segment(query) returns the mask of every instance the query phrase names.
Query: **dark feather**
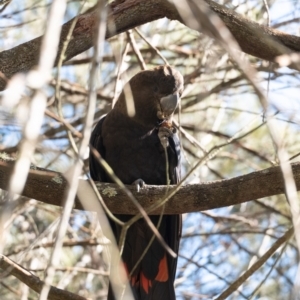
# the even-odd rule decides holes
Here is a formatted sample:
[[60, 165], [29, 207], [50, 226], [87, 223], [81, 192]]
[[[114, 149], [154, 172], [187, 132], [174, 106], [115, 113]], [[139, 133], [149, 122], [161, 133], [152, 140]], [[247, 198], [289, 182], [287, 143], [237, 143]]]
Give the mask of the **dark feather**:
[[[92, 134], [91, 144], [109, 164], [124, 184], [131, 184], [138, 179], [142, 179], [146, 184], [155, 185], [166, 185], [166, 162], [165, 153], [158, 136], [158, 127], [159, 121], [157, 115], [160, 98], [175, 93], [181, 93], [183, 86], [182, 76], [175, 70], [169, 67], [160, 67], [154, 70], [140, 72], [129, 81], [133, 97], [136, 113], [134, 117], [128, 118], [125, 97], [123, 92], [112, 111], [99, 121]], [[171, 300], [175, 299], [174, 282], [176, 270], [177, 260], [168, 255], [156, 238], [150, 248], [130, 279], [134, 294], [136, 299]], [[127, 234], [122, 258], [129, 272], [134, 266], [151, 239], [153, 234], [144, 220], [140, 219], [130, 227]], [[178, 254], [179, 243], [181, 232], [181, 215], [165, 215], [158, 230], [169, 246]], [[180, 144], [177, 134], [175, 133], [169, 137], [168, 156], [170, 184], [177, 184], [180, 179]], [[90, 160], [90, 170], [91, 176], [95, 181], [111, 182], [110, 178], [91, 155]], [[111, 221], [112, 228], [118, 241], [121, 228]], [[128, 220], [133, 216], [127, 215], [117, 215], [123, 222]], [[159, 216], [151, 216], [152, 223], [157, 224]], [[108, 299], [114, 299], [112, 291], [110, 289]]]

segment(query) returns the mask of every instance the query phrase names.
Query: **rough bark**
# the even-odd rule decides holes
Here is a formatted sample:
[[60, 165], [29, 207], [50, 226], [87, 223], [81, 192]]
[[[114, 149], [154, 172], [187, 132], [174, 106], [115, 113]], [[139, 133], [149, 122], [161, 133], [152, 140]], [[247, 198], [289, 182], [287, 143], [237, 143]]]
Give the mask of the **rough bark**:
[[[272, 167], [266, 169], [230, 179], [199, 184], [184, 185], [167, 203], [165, 209], [165, 214], [175, 214], [201, 211], [233, 205], [269, 196], [281, 194], [285, 192], [283, 179], [280, 167]], [[41, 169], [35, 169], [29, 172], [25, 188], [22, 195], [26, 197], [31, 198], [50, 204], [60, 206], [62, 205], [68, 185], [62, 174]], [[135, 214], [137, 211], [135, 207], [119, 187], [114, 184], [97, 183], [97, 187], [109, 209], [114, 213], [123, 214]], [[135, 186], [126, 186], [145, 209], [163, 198], [166, 192], [167, 186], [147, 186], [138, 193]], [[14, 163], [9, 163], [2, 160], [0, 163], [0, 189], [6, 189], [12, 169]], [[294, 163], [292, 166], [297, 189], [300, 190], [300, 163]], [[77, 198], [74, 209], [83, 209], [81, 204]], [[154, 211], [149, 214], [158, 214], [160, 211]], [[176, 186], [170, 186], [172, 190]], [[83, 185], [82, 179], [80, 184]]]
[[[264, 59], [274, 62], [276, 57], [284, 53], [295, 52], [300, 52], [300, 37], [287, 34], [249, 20], [234, 12], [210, 0], [205, 0], [211, 10], [217, 14], [230, 30], [244, 52], [255, 56]], [[115, 35], [140, 25], [165, 17], [173, 20], [177, 20], [184, 23], [173, 4], [165, 0], [126, 0], [125, 2], [117, 4], [113, 2], [109, 7], [108, 29], [106, 35], [107, 39]], [[37, 38], [0, 53], [0, 90], [4, 90], [6, 83], [5, 77], [8, 79], [18, 72], [27, 72], [37, 64], [39, 55], [39, 49], [42, 37]], [[65, 55], [65, 61], [92, 47], [93, 43], [97, 13], [93, 10], [79, 16], [70, 42]], [[62, 26], [62, 30], [58, 55], [59, 57], [62, 46], [73, 20], [71, 20]], [[293, 69], [299, 67], [292, 65]]]

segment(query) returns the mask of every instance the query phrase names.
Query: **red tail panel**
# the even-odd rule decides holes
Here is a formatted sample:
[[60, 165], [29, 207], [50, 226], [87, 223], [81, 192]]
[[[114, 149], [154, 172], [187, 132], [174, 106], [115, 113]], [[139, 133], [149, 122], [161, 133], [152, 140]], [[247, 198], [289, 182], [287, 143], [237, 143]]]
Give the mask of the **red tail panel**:
[[150, 279], [146, 278], [143, 272], [141, 272], [140, 275], [140, 279], [141, 285], [144, 290], [147, 294], [149, 293], [149, 289], [152, 287], [152, 283]]
[[169, 278], [168, 265], [166, 254], [165, 254], [163, 258], [160, 260], [158, 273], [156, 277], [155, 276], [155, 280], [162, 282], [166, 282]]

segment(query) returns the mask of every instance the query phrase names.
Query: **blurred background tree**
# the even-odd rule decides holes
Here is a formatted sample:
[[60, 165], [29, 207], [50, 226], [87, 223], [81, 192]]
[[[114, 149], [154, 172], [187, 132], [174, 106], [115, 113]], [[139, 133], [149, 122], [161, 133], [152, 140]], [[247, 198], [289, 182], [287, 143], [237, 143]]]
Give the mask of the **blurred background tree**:
[[[256, 91], [219, 40], [198, 31], [193, 30], [177, 21], [163, 18], [116, 35], [105, 41], [101, 67], [97, 74], [97, 102], [94, 123], [104, 114], [110, 110], [124, 83], [145, 66], [150, 68], [167, 63], [177, 68], [184, 75], [185, 89], [180, 107], [175, 119], [181, 129], [182, 151], [182, 173], [185, 174], [214, 147], [229, 142], [204, 161], [184, 183], [199, 183], [235, 177], [279, 164], [278, 147], [271, 138], [267, 124], [272, 121], [278, 138], [292, 162], [298, 161], [300, 146], [298, 134], [300, 122], [299, 115], [299, 75], [298, 71], [239, 52], [238, 55], [247, 60], [257, 72], [255, 79], [268, 97], [268, 110], [263, 109]], [[176, 281], [175, 280], [177, 299], [212, 299], [219, 295], [265, 254], [268, 249], [292, 226], [292, 217], [286, 195], [278, 195], [236, 205], [207, 211], [185, 214]], [[88, 86], [93, 50], [89, 49], [64, 62], [61, 68], [54, 68], [51, 79], [43, 90], [47, 97], [47, 106], [41, 129], [31, 162], [35, 166], [64, 173], [76, 162], [77, 155], [76, 151], [81, 139], [89, 92]], [[103, 234], [96, 215], [88, 211], [72, 211], [59, 260], [60, 267], [56, 270], [53, 285], [87, 298], [105, 299], [108, 285], [109, 259], [106, 252], [106, 245], [110, 242]], [[4, 218], [7, 192], [2, 191], [2, 253], [42, 279], [51, 254], [62, 209], [31, 199], [21, 198]], [[296, 276], [299, 256], [296, 242], [292, 239], [282, 244], [257, 271], [230, 294], [226, 299], [290, 299]], [[52, 1], [12, 1], [0, 1], [0, 51], [8, 50], [43, 34], [47, 23], [47, 15]], [[298, 1], [291, 0], [257, 1], [216, 1], [255, 22], [279, 29], [291, 35], [299, 35], [300, 7]], [[27, 88], [15, 103], [9, 103], [11, 94], [17, 91], [8, 90], [1, 92], [0, 123], [0, 151], [15, 159], [23, 139], [24, 123], [21, 106], [31, 101], [33, 94]], [[37, 299], [38, 295], [17, 279], [2, 270], [0, 277], [0, 299]], [[66, 22], [94, 5], [95, 1], [68, 0], [64, 18]], [[86, 153], [82, 175], [87, 173], [88, 157]], [[111, 6], [116, 7], [123, 1], [119, 1]]]

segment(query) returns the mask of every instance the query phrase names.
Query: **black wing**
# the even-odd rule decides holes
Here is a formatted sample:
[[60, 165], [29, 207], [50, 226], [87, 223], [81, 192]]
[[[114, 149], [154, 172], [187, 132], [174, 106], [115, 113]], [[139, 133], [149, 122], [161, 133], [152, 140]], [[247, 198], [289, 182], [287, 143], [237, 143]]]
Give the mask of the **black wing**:
[[[90, 143], [92, 147], [94, 147], [99, 153], [104, 160], [105, 158], [105, 148], [103, 143], [102, 132], [102, 126], [106, 116], [105, 114], [99, 121], [95, 128], [94, 129], [91, 135]], [[107, 180], [107, 176], [105, 172], [98, 162], [95, 158], [92, 152], [90, 151], [89, 164], [91, 178], [95, 181], [104, 182], [108, 181]]]
[[[148, 252], [130, 279], [136, 299], [154, 299], [175, 300], [175, 294], [173, 285], [176, 273], [177, 258], [173, 258], [166, 254], [159, 242], [155, 239]], [[130, 227], [127, 234], [123, 256], [123, 260], [130, 273], [137, 260], [143, 252], [153, 234], [144, 220], [141, 219]], [[178, 254], [181, 231], [181, 215], [164, 215], [159, 230], [165, 240], [174, 252]], [[169, 164], [169, 173], [171, 184], [175, 184], [179, 182], [180, 178], [180, 143], [177, 134], [175, 134], [169, 138], [168, 156]], [[99, 153], [105, 160], [106, 152], [103, 139], [103, 124], [106, 117], [102, 117], [98, 123], [92, 133], [91, 139], [90, 143]], [[96, 181], [109, 182], [111, 181], [91, 152], [90, 159], [90, 172], [92, 179]], [[162, 278], [165, 271], [157, 266], [162, 262], [164, 257], [167, 261], [166, 265], [160, 265], [168, 268], [168, 278], [166, 282]], [[117, 239], [118, 240], [120, 233], [120, 229], [115, 223], [111, 221], [111, 225]], [[118, 215], [116, 216], [125, 222], [133, 216], [127, 215]], [[152, 223], [157, 224], [159, 216], [151, 216]], [[108, 299], [115, 299], [110, 288]]]
[[[179, 138], [176, 133], [171, 137], [169, 137], [169, 146], [168, 150], [170, 179], [171, 179], [171, 184], [176, 184], [180, 182], [181, 176], [180, 168], [181, 154], [181, 147]], [[167, 231], [169, 234], [169, 245], [174, 252], [178, 254], [179, 250], [179, 244], [181, 236], [182, 224], [182, 215], [172, 215], [166, 216], [168, 219], [167, 223], [168, 225]], [[170, 265], [171, 265], [170, 269], [172, 273], [171, 275], [174, 283], [176, 274], [177, 258], [173, 258], [169, 257]]]

